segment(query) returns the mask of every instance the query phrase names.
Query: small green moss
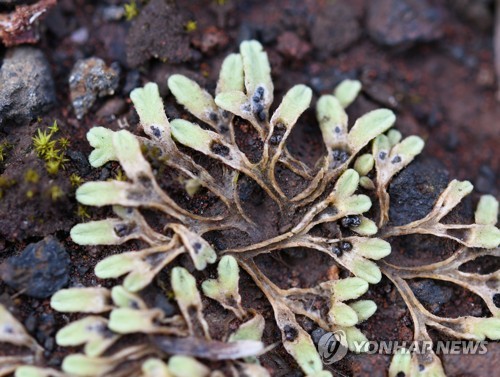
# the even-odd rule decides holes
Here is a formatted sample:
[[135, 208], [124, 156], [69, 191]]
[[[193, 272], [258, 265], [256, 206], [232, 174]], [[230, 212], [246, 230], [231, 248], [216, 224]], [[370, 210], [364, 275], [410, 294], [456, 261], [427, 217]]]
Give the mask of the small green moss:
[[139, 13], [136, 1], [134, 0], [132, 0], [130, 3], [124, 4], [125, 16], [126, 20], [129, 21], [136, 17]]
[[128, 179], [126, 175], [123, 171], [124, 170], [118, 169], [115, 175], [115, 180], [122, 181], [127, 181], [127, 179]]
[[47, 131], [42, 131], [41, 129], [37, 129], [37, 135], [32, 138], [34, 147], [37, 154], [39, 158], [44, 158], [46, 154], [50, 150], [54, 149], [55, 145], [55, 141], [50, 139], [52, 139], [52, 133], [47, 133]]
[[7, 178], [3, 176], [0, 176], [0, 199], [2, 199], [4, 197], [6, 190], [16, 184], [16, 181], [12, 179]]
[[193, 20], [189, 20], [185, 25], [185, 31], [189, 33], [197, 30], [197, 22]]
[[63, 197], [64, 195], [64, 193], [62, 189], [58, 185], [54, 185], [50, 187], [48, 191], [49, 195], [53, 202]]
[[33, 169], [29, 169], [25, 172], [24, 177], [25, 182], [30, 183], [38, 183], [38, 182], [40, 178], [39, 174], [34, 170]]
[[83, 220], [84, 219], [88, 219], [91, 217], [89, 213], [88, 212], [87, 207], [82, 205], [78, 205], [76, 213], [77, 217], [78, 217]]
[[0, 162], [3, 162], [5, 159], [7, 155], [7, 151], [11, 149], [12, 149], [13, 145], [6, 141], [0, 144]]
[[77, 174], [76, 173], [72, 173], [70, 176], [70, 182], [73, 188], [74, 187], [78, 187], [83, 184], [84, 181], [82, 177], [81, 177]]
[[26, 193], [26, 197], [29, 199], [32, 199], [35, 195], [35, 191], [30, 189], [30, 191], [29, 189]]

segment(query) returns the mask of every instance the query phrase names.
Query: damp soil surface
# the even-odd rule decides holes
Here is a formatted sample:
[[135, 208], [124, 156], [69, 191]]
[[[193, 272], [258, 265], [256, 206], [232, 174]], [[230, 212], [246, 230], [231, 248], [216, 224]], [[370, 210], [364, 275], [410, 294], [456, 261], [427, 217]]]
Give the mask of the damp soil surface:
[[[68, 350], [55, 345], [54, 334], [69, 318], [50, 309], [47, 291], [29, 295], [40, 276], [57, 279], [56, 286], [111, 286], [112, 282], [96, 279], [92, 269], [106, 255], [141, 246], [132, 242], [120, 247], [79, 247], [71, 242], [68, 231], [78, 222], [106, 217], [110, 210], [79, 207], [74, 199], [75, 175], [85, 182], [120, 177], [122, 173], [116, 162], [93, 170], [86, 161], [91, 149], [84, 135], [96, 124], [116, 130], [123, 128], [139, 134], [138, 118], [128, 97], [132, 89], [154, 80], [159, 85], [169, 119], [186, 116], [167, 90], [166, 81], [172, 73], [183, 73], [213, 92], [223, 57], [237, 50], [240, 42], [251, 38], [261, 41], [271, 60], [276, 103], [293, 84], [304, 83], [314, 90], [313, 104], [321, 94], [330, 93], [337, 83], [349, 77], [363, 81], [363, 93], [349, 109], [350, 120], [377, 107], [390, 107], [398, 116], [397, 127], [404, 135], [417, 134], [427, 142], [423, 153], [406, 172], [397, 177], [390, 189], [393, 200], [390, 217], [395, 224], [403, 224], [425, 215], [451, 178], [469, 179], [479, 192], [498, 196], [500, 160], [498, 153], [500, 106], [497, 100], [492, 46], [493, 24], [493, 1], [402, 0], [274, 1], [180, 1], [161, 0], [137, 1], [139, 15], [128, 21], [123, 17], [123, 0], [60, 0], [40, 25], [40, 41], [34, 46], [45, 54], [52, 72], [57, 102], [47, 111], [35, 114], [30, 121], [6, 120], [0, 123], [0, 140], [6, 151], [0, 165], [0, 271], [14, 265], [0, 282], [0, 302], [6, 305], [45, 349], [44, 359], [47, 366], [58, 366]], [[302, 248], [259, 257], [256, 263], [280, 287], [308, 287], [342, 273], [328, 257]], [[371, 340], [411, 340], [413, 327], [409, 313], [394, 286], [385, 278], [365, 295], [377, 303], [379, 311], [360, 327]], [[81, 119], [77, 119], [71, 101], [68, 79], [77, 60], [96, 57], [117, 68], [119, 83], [114, 93], [98, 98]], [[442, 316], [473, 315], [480, 316], [489, 314], [476, 296], [455, 286], [422, 280], [412, 282], [412, 288], [425, 306]], [[452, 254], [457, 245], [425, 237], [405, 237], [394, 242], [391, 262], [414, 265], [442, 260]], [[324, 151], [313, 109], [306, 112], [289, 138], [288, 147], [293, 155], [312, 166]], [[493, 376], [500, 351], [498, 344], [491, 342], [486, 355], [452, 355], [442, 358], [448, 376]], [[38, 129], [46, 130], [56, 120], [60, 125], [56, 138], [68, 138], [64, 168], [52, 175], [33, 148], [32, 139]], [[279, 230], [283, 219], [254, 182], [243, 177], [239, 192], [245, 206], [262, 228]], [[387, 355], [349, 355], [329, 368], [338, 376], [385, 376], [391, 358]], [[270, 304], [247, 275], [242, 273], [243, 305], [263, 313], [266, 320], [265, 344], [281, 341]], [[175, 200], [194, 213], [205, 214], [218, 208], [212, 195], [202, 190], [192, 198], [185, 193], [178, 175], [166, 171], [163, 183]], [[260, 359], [273, 376], [303, 376], [280, 344]], [[238, 321], [215, 303], [205, 299], [205, 313], [214, 337], [237, 328]], [[69, 267], [53, 271], [54, 256], [35, 255], [34, 260], [44, 262], [42, 266], [27, 263], [26, 247], [44, 239], [59, 243], [53, 247]], [[178, 311], [164, 296], [169, 289], [169, 274], [163, 271], [145, 293], [148, 302], [174, 314]], [[243, 121], [237, 126], [238, 144], [250, 158], [260, 155], [262, 144]], [[207, 236], [217, 249], [224, 249], [245, 241], [238, 233]], [[455, 212], [454, 218], [470, 222], [478, 197], [476, 193]], [[286, 171], [278, 174], [281, 185], [293, 194], [301, 190], [301, 182]], [[200, 282], [216, 274], [214, 266], [196, 275]], [[499, 261], [487, 259], [485, 269], [497, 270]], [[14, 5], [0, 1], [0, 12], [10, 12]], [[0, 45], [0, 66], [10, 50]], [[303, 327], [312, 334], [316, 327], [301, 319]], [[176, 263], [192, 268], [187, 258], [180, 258]], [[0, 344], [0, 355], [14, 352]], [[469, 270], [481, 270], [481, 266], [469, 265]], [[152, 213], [147, 216], [154, 221], [158, 214]], [[407, 204], [418, 203], [417, 211]], [[18, 277], [22, 284], [9, 283]], [[211, 165], [199, 156], [199, 163]]]

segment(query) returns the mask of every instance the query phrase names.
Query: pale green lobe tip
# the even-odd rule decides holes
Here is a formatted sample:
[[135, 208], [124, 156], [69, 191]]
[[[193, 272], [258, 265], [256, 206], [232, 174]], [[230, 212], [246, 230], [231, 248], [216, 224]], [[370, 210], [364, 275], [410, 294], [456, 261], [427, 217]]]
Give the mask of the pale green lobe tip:
[[348, 327], [356, 325], [358, 322], [358, 318], [356, 312], [349, 306], [341, 302], [338, 302], [333, 304], [329, 311], [329, 317], [332, 324], [344, 327]]
[[239, 273], [239, 269], [238, 264], [236, 260], [233, 256], [227, 255], [222, 257], [218, 265], [218, 270], [219, 280], [222, 286], [226, 291], [231, 292], [236, 292], [238, 289]]
[[399, 351], [393, 356], [389, 369], [389, 377], [398, 377], [402, 373], [408, 376], [410, 375], [411, 367], [411, 354], [408, 350], [404, 349]]
[[122, 167], [129, 178], [135, 179], [142, 174], [151, 174], [150, 164], [145, 160], [142, 154], [140, 144], [137, 138], [131, 133], [125, 130], [122, 130], [115, 133], [113, 137], [113, 143], [117, 156]]
[[402, 134], [398, 130], [392, 129], [388, 131], [387, 135], [389, 142], [391, 146], [394, 146], [400, 142], [402, 138]]
[[168, 86], [178, 103], [182, 104], [187, 110], [201, 120], [206, 121], [210, 121], [210, 114], [218, 112], [212, 96], [208, 92], [204, 90], [194, 81], [180, 74], [174, 74], [168, 78]]
[[364, 154], [359, 157], [356, 160], [354, 165], [354, 169], [358, 172], [360, 176], [365, 176], [373, 169], [374, 165], [374, 160], [372, 155], [370, 154]]
[[413, 158], [417, 155], [421, 153], [425, 145], [423, 139], [417, 136], [410, 136], [406, 138], [400, 143], [395, 145], [390, 155], [397, 155], [399, 154], [406, 157], [409, 160]]
[[359, 298], [362, 295], [367, 292], [368, 288], [368, 283], [363, 279], [355, 277], [350, 277], [352, 278], [347, 278], [336, 281], [333, 286], [333, 296], [336, 301], [343, 301], [355, 299]]
[[73, 227], [70, 232], [71, 239], [77, 244], [82, 245], [112, 245], [120, 243], [121, 238], [116, 235], [114, 228], [116, 222], [110, 219], [105, 220], [94, 221], [78, 224]]
[[372, 203], [370, 198], [366, 195], [354, 195], [343, 199], [336, 204], [337, 208], [345, 214], [348, 215], [358, 215], [367, 212], [371, 207]]
[[255, 317], [244, 323], [232, 334], [230, 336], [228, 341], [231, 342], [243, 340], [249, 340], [260, 341], [262, 337], [265, 325], [265, 321], [261, 314], [256, 314]]
[[197, 125], [188, 121], [180, 119], [177, 119], [171, 122], [171, 128], [172, 136], [180, 143], [184, 145], [199, 151], [203, 152], [209, 150], [210, 145], [212, 141], [212, 138], [209, 133]]
[[373, 144], [373, 155], [375, 159], [381, 159], [379, 154], [382, 150], [386, 153], [388, 153], [391, 148], [391, 145], [389, 140], [387, 136], [385, 135], [379, 135], [374, 139]]
[[113, 142], [113, 135], [115, 132], [109, 129], [102, 127], [94, 127], [88, 131], [87, 135], [87, 139], [89, 143], [94, 149], [91, 153], [89, 157], [89, 162], [93, 168], [99, 167], [103, 165], [109, 161], [113, 161], [118, 160], [114, 149]]
[[110, 309], [108, 302], [110, 296], [110, 292], [105, 288], [96, 287], [94, 288], [78, 288], [62, 289], [58, 291], [52, 296], [50, 304], [52, 308], [60, 312], [74, 312], [95, 313], [99, 313], [107, 311]]
[[391, 253], [391, 246], [388, 242], [381, 239], [375, 238], [369, 239], [363, 239], [362, 241], [356, 242], [355, 247], [355, 252], [360, 255], [366, 258], [377, 260], [381, 259], [387, 256]]
[[314, 376], [315, 375], [323, 370], [323, 365], [320, 357], [309, 335], [301, 329], [299, 329], [299, 334], [294, 342], [286, 341], [284, 345], [287, 350], [297, 362], [305, 374]]
[[117, 254], [109, 256], [102, 260], [97, 264], [95, 268], [95, 272], [96, 276], [102, 279], [117, 278], [131, 271], [136, 267], [139, 262], [136, 252], [129, 252], [127, 253]]
[[361, 90], [362, 86], [361, 82], [356, 80], [350, 80], [348, 79], [343, 81], [335, 88], [334, 93], [335, 97], [338, 99], [343, 108], [348, 107], [356, 98]]
[[331, 95], [322, 95], [319, 99], [316, 106], [316, 114], [322, 134], [325, 145], [329, 148], [334, 148], [336, 143], [346, 137], [348, 117], [337, 98]]
[[218, 265], [218, 278], [205, 281], [202, 285], [202, 290], [206, 296], [219, 301], [225, 301], [226, 296], [239, 297], [238, 289], [239, 273], [238, 265], [235, 258], [231, 256], [223, 256]]
[[375, 184], [374, 183], [371, 179], [366, 176], [361, 176], [360, 179], [359, 185], [364, 188], [368, 190], [375, 190], [376, 188]]
[[162, 100], [159, 93], [158, 85], [154, 83], [148, 83], [142, 88], [137, 88], [131, 91], [130, 97], [139, 116], [142, 125], [146, 127], [154, 126], [161, 126], [168, 130], [169, 123], [165, 113]]
[[141, 298], [135, 294], [127, 290], [122, 286], [117, 286], [113, 287], [111, 291], [111, 296], [114, 304], [119, 307], [136, 308], [145, 308], [145, 305]]
[[448, 197], [452, 200], [445, 201], [445, 206], [449, 201], [453, 202], [457, 204], [467, 195], [471, 193], [473, 189], [472, 183], [468, 181], [464, 181], [452, 180], [448, 185], [446, 191], [448, 191]]
[[396, 118], [393, 112], [387, 109], [377, 109], [365, 114], [357, 120], [348, 135], [348, 142], [353, 153], [357, 152], [363, 147], [368, 144], [368, 142], [387, 130], [394, 124]]
[[131, 292], [137, 292], [141, 290], [151, 283], [155, 275], [150, 269], [146, 272], [142, 269], [137, 268], [131, 272], [124, 278], [123, 285], [125, 289]]
[[358, 323], [366, 320], [370, 317], [376, 312], [377, 306], [375, 302], [371, 300], [361, 300], [354, 302], [349, 304], [349, 305], [356, 313], [358, 317]]
[[480, 340], [484, 340], [487, 338], [493, 340], [500, 340], [500, 318], [495, 318], [493, 317], [489, 318], [485, 318], [467, 317], [465, 320], [465, 326], [468, 332], [472, 333], [474, 335]]
[[210, 374], [210, 370], [206, 366], [202, 364], [192, 357], [179, 355], [176, 355], [169, 358], [168, 367], [172, 374], [176, 377], [206, 377]]
[[189, 306], [189, 304], [194, 304], [200, 301], [200, 296], [198, 291], [196, 287], [196, 281], [194, 277], [185, 269], [181, 267], [176, 267], [172, 269], [171, 279], [172, 289], [173, 289], [177, 302], [182, 302]]
[[500, 243], [500, 230], [493, 225], [479, 225], [471, 230], [469, 239], [467, 241], [472, 247], [485, 248], [490, 249], [498, 247]]
[[143, 373], [143, 377], [173, 377], [169, 370], [167, 365], [160, 359], [154, 358], [150, 358], [143, 362], [141, 368]]
[[288, 128], [292, 127], [296, 122], [300, 115], [309, 107], [312, 97], [312, 90], [308, 87], [304, 85], [296, 85], [286, 93], [280, 105], [273, 116], [271, 122], [275, 124], [282, 123]]
[[364, 334], [357, 328], [353, 326], [349, 327], [342, 328], [346, 336], [347, 345], [350, 351], [358, 353], [367, 351], [369, 345], [368, 340]]
[[240, 54], [229, 54], [224, 60], [222, 64], [219, 76], [219, 80], [217, 86], [216, 93], [218, 94], [224, 92], [236, 91], [243, 92], [244, 88], [244, 80], [243, 63], [242, 58]]
[[378, 266], [373, 262], [366, 259], [362, 258], [356, 260], [353, 262], [352, 271], [356, 276], [361, 278], [365, 280], [371, 284], [375, 284], [379, 283], [382, 277], [381, 272]]
[[480, 198], [475, 214], [475, 223], [483, 225], [495, 225], [498, 219], [499, 203], [494, 196], [490, 195], [484, 195]]
[[249, 96], [253, 96], [257, 88], [261, 86], [265, 89], [264, 94], [264, 104], [267, 106], [271, 104], [273, 99], [273, 84], [271, 78], [271, 69], [267, 55], [262, 46], [258, 41], [253, 40], [249, 41], [245, 41], [240, 44], [240, 51], [242, 58], [244, 70], [245, 83], [246, 91]]
[[114, 368], [114, 365], [109, 363], [109, 361], [105, 358], [92, 358], [82, 354], [70, 354], [64, 358], [62, 365], [62, 370], [66, 373], [73, 375], [80, 376], [100, 376], [105, 375], [109, 371]]
[[103, 206], [113, 204], [122, 204], [120, 199], [129, 186], [129, 183], [118, 181], [111, 181], [109, 182], [87, 182], [80, 186], [76, 191], [76, 197], [77, 201], [84, 205]]
[[361, 223], [359, 226], [355, 227], [351, 227], [351, 230], [361, 235], [366, 236], [375, 235], [378, 231], [378, 229], [374, 221], [363, 216], [361, 218]]
[[353, 169], [348, 169], [340, 176], [335, 185], [335, 197], [336, 201], [340, 201], [353, 195], [357, 188], [359, 183], [359, 174]]
[[217, 95], [215, 99], [215, 103], [222, 109], [239, 116], [245, 119], [252, 119], [254, 116], [249, 107], [248, 102], [248, 97], [243, 92], [239, 91], [228, 91], [226, 92], [222, 92]]
[[153, 321], [159, 318], [160, 311], [154, 309], [148, 310], [140, 310], [129, 308], [116, 308], [111, 311], [108, 325], [109, 329], [119, 334], [142, 333], [148, 333], [154, 328]]

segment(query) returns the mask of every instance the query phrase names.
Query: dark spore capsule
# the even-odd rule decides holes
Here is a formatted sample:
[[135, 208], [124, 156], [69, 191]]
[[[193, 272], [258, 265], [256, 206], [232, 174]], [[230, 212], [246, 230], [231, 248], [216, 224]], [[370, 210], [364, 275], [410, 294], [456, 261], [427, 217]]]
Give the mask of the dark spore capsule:
[[386, 158], [387, 154], [386, 152], [382, 151], [379, 153], [379, 157], [382, 161], [383, 160]]
[[335, 246], [332, 249], [332, 253], [338, 257], [342, 256], [343, 252], [342, 251], [339, 247]]
[[216, 113], [212, 112], [209, 115], [209, 119], [214, 122], [217, 122], [218, 121], [218, 117]]
[[396, 156], [392, 159], [391, 163], [394, 164], [401, 162], [401, 158], [400, 156]]
[[360, 225], [361, 225], [361, 219], [360, 217], [356, 215], [351, 215], [353, 216], [347, 216], [341, 219], [341, 225], [346, 228], [351, 227], [356, 227]]
[[293, 341], [297, 338], [298, 334], [298, 330], [293, 327], [289, 325], [286, 325], [284, 328], [284, 332], [286, 340], [289, 341]]
[[158, 138], [162, 137], [161, 136], [161, 132], [159, 128], [155, 126], [151, 126], [151, 130], [154, 136]]
[[346, 241], [342, 241], [340, 244], [340, 249], [345, 252], [350, 251], [352, 249], [352, 245], [351, 243]]

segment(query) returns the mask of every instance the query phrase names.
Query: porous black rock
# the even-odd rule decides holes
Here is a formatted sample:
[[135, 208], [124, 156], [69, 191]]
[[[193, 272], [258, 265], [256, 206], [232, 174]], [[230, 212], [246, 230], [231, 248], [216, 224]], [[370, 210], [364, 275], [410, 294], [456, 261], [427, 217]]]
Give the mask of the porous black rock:
[[32, 47], [19, 47], [8, 50], [6, 54], [0, 70], [0, 125], [6, 124], [4, 123], [11, 120], [13, 124], [24, 124], [49, 110], [56, 102], [55, 88], [51, 72], [50, 66], [42, 51]]
[[30, 244], [18, 255], [15, 255], [7, 259], [0, 267], [0, 277], [7, 285], [28, 296], [39, 298], [46, 298], [52, 295], [67, 284], [69, 278], [70, 260], [69, 255], [62, 244], [52, 237], [48, 237], [39, 242]]

